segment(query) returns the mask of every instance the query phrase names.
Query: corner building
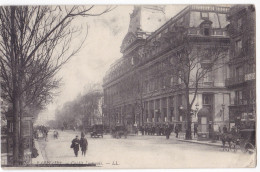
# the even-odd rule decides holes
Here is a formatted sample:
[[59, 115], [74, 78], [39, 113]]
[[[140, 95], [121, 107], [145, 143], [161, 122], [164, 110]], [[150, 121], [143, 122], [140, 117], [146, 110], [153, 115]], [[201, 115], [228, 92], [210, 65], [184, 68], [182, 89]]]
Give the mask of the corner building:
[[[190, 5], [166, 22], [164, 14], [164, 8], [160, 6], [134, 6], [133, 12], [130, 16], [130, 22], [128, 32], [123, 40], [121, 47], [121, 53], [124, 55], [112, 65], [103, 80], [104, 98], [104, 120], [107, 125], [112, 126], [119, 124], [126, 125], [131, 133], [136, 126], [153, 125], [160, 125], [168, 123], [175, 126], [178, 125], [181, 130], [185, 131], [187, 121], [186, 116], [182, 111], [187, 105], [182, 87], [183, 83], [178, 77], [172, 75], [175, 71], [176, 66], [175, 59], [183, 45], [182, 40], [185, 34], [190, 40], [190, 46], [195, 47], [193, 51], [204, 51], [203, 47], [220, 45], [229, 49], [229, 38], [226, 27], [229, 23], [227, 20], [228, 7], [209, 5]], [[230, 77], [228, 64], [224, 63], [222, 67], [207, 73], [199, 82], [197, 96], [192, 107], [195, 113], [192, 116], [192, 127], [197, 123], [202, 124], [199, 130], [203, 137], [208, 137], [210, 128], [218, 129], [229, 124], [229, 116], [228, 109], [231, 101], [230, 92], [225, 86], [226, 79]], [[212, 63], [210, 59], [206, 59], [200, 65], [207, 65], [207, 63]], [[194, 87], [189, 88], [191, 98], [194, 93]], [[226, 60], [230, 59], [228, 55], [224, 59]]]
[[241, 128], [255, 128], [256, 110], [256, 60], [255, 37], [256, 30], [255, 21], [255, 9], [254, 5], [236, 5], [231, 7], [229, 12], [227, 18], [231, 23], [227, 26], [230, 37], [230, 58], [229, 62], [230, 74], [230, 78], [226, 78], [226, 86], [231, 92], [232, 101], [229, 107], [230, 117], [230, 124], [238, 126]]

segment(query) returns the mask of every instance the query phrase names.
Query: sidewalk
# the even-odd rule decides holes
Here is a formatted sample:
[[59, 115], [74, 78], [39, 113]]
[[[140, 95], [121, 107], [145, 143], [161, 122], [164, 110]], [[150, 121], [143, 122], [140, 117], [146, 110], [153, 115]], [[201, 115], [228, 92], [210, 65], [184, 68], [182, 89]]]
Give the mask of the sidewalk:
[[210, 141], [212, 140], [198, 141], [196, 136], [195, 139], [193, 136], [192, 140], [185, 140], [185, 135], [184, 133], [180, 133], [179, 136], [179, 138], [176, 138], [178, 141], [192, 143], [206, 145], [220, 147], [222, 147], [222, 142], [219, 140], [218, 140], [214, 142]]
[[36, 158], [32, 158], [32, 164], [37, 164], [41, 163], [45, 161], [48, 161], [44, 159], [42, 152], [43, 150], [40, 149], [39, 143], [36, 139], [35, 141], [35, 147], [38, 151], [38, 155], [39, 154]]
[[178, 141], [185, 142], [193, 143], [207, 145], [211, 146], [222, 147], [222, 145], [221, 141], [211, 142], [213, 141], [199, 141], [195, 139], [189, 140], [181, 139], [177, 138]]

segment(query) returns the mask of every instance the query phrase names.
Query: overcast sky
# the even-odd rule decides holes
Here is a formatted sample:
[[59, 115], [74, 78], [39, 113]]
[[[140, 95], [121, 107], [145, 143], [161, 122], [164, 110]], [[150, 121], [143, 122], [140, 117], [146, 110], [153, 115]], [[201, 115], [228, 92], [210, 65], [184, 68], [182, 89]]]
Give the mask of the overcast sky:
[[[60, 94], [54, 99], [53, 103], [49, 104], [45, 111], [40, 114], [38, 122], [42, 122], [46, 120], [54, 119], [55, 111], [56, 108], [61, 108], [64, 103], [68, 101], [71, 101], [84, 92], [84, 88], [88, 87], [91, 83], [101, 83], [106, 71], [108, 70], [110, 65], [116, 60], [123, 56], [120, 52], [120, 48], [122, 41], [128, 30], [130, 18], [130, 14], [133, 10], [133, 6], [119, 6], [109, 13], [102, 16], [97, 17], [85, 18], [81, 18], [77, 21], [82, 23], [86, 30], [88, 24], [88, 37], [79, 53], [75, 56], [66, 64], [63, 67], [59, 72], [58, 75], [62, 77], [63, 84], [59, 90]], [[165, 9], [165, 13], [167, 21], [186, 6], [180, 5], [171, 6], [167, 5]]]

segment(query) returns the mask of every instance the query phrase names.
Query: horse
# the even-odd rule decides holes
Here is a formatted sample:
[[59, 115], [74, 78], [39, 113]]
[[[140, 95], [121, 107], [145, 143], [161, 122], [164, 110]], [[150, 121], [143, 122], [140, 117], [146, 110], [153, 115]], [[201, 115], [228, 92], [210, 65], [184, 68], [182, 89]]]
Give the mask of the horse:
[[[226, 151], [231, 151], [233, 147], [235, 153], [236, 149], [236, 145], [240, 144], [239, 143], [239, 138], [236, 134], [232, 133], [234, 134], [230, 133], [223, 133], [221, 136], [222, 145], [223, 147], [223, 151], [228, 150]], [[226, 149], [226, 143], [228, 143], [228, 147]]]

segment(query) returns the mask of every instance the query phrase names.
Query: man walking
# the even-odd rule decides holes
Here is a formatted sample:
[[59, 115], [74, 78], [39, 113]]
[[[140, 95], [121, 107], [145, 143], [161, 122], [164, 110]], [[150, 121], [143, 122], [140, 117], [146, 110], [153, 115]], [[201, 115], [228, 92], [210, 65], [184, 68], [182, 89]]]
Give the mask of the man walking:
[[176, 138], [178, 138], [179, 128], [177, 124], [175, 127]]
[[72, 142], [71, 148], [73, 148], [75, 156], [77, 157], [78, 155], [79, 147], [80, 143], [80, 139], [79, 141], [78, 136], [75, 136], [77, 137], [73, 139]]
[[165, 131], [166, 139], [169, 139], [171, 132], [171, 130], [168, 124], [165, 128]]
[[82, 153], [82, 156], [85, 156], [86, 155], [87, 145], [88, 147], [88, 142], [84, 135], [81, 137], [80, 144], [81, 149]]

